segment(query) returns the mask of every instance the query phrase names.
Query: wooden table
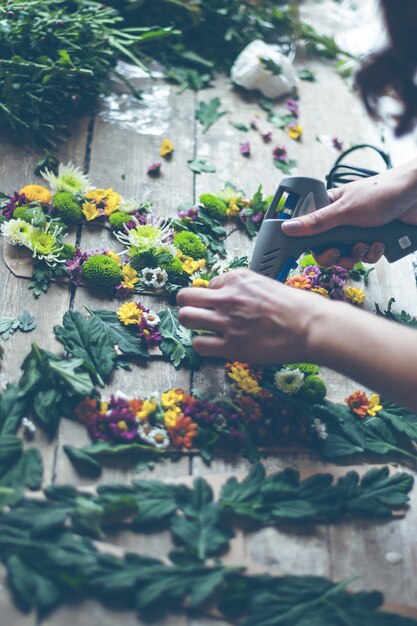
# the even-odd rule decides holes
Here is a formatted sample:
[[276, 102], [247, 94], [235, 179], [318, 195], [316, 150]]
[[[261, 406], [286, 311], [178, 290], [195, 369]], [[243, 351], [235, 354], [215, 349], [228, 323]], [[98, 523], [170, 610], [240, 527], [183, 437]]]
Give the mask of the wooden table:
[[[324, 178], [336, 156], [317, 136], [337, 136], [347, 145], [371, 141], [380, 144], [378, 130], [368, 119], [360, 102], [333, 68], [322, 63], [309, 62], [308, 67], [316, 73], [318, 82], [300, 84], [300, 112], [305, 134], [301, 143], [293, 142], [281, 131], [273, 128], [273, 143], [266, 145], [255, 131], [245, 134], [231, 126], [230, 121], [247, 123], [258, 115], [260, 129], [270, 129], [265, 112], [253, 101], [234, 90], [227, 79], [219, 77], [212, 88], [198, 94], [188, 91], [179, 96], [177, 87], [158, 80], [136, 78], [134, 84], [144, 90], [145, 104], [134, 104], [141, 129], [126, 126], [126, 122], [109, 121], [109, 102], [105, 102], [96, 116], [80, 119], [73, 125], [71, 138], [60, 147], [58, 155], [62, 162], [71, 161], [87, 169], [93, 185], [113, 188], [127, 197], [153, 202], [157, 215], [173, 215], [181, 202], [196, 202], [201, 193], [216, 191], [228, 180], [251, 194], [262, 184], [266, 193], [273, 193], [283, 175], [273, 165], [271, 150], [275, 145], [286, 143], [290, 158], [297, 158], [299, 173]], [[352, 589], [379, 589], [392, 601], [417, 606], [417, 497], [415, 488], [412, 507], [404, 519], [395, 522], [349, 521], [334, 525], [323, 524], [298, 528], [291, 532], [270, 528], [242, 537], [235, 551], [238, 557], [274, 572], [323, 575], [336, 581], [357, 574], [361, 578], [351, 585]], [[118, 302], [99, 299], [83, 288], [72, 290], [64, 285], [54, 284], [47, 295], [35, 300], [28, 289], [28, 281], [14, 276], [0, 260], [1, 315], [17, 315], [26, 306], [36, 318], [38, 328], [31, 334], [18, 333], [5, 344], [5, 355], [0, 370], [0, 383], [19, 378], [19, 368], [33, 341], [52, 351], [62, 351], [51, 330], [69, 308], [82, 311], [84, 307], [116, 309]], [[217, 392], [225, 386], [222, 364], [207, 361], [198, 372], [177, 371], [168, 363], [153, 359], [145, 368], [134, 367], [131, 372], [116, 371], [105, 393], [117, 390], [140, 395], [173, 387], [209, 389]], [[417, 314], [417, 297], [411, 261], [407, 258], [391, 267], [382, 260], [371, 275], [367, 306], [372, 310], [375, 301], [385, 306], [391, 296], [410, 313]], [[38, 431], [35, 442], [42, 452], [45, 466], [44, 483], [88, 484], [74, 472], [62, 449], [63, 444], [80, 445], [89, 442], [84, 426], [62, 419], [57, 441], [50, 442]], [[35, 180], [33, 166], [42, 153], [0, 139], [0, 190], [12, 192]], [[42, 626], [109, 626], [117, 621], [125, 626], [138, 624], [137, 617], [130, 613], [116, 615], [93, 602], [86, 602], [76, 607], [63, 607], [41, 622]], [[145, 470], [140, 477], [165, 478], [218, 474], [228, 475], [249, 467], [245, 460], [216, 461], [208, 468], [198, 456], [185, 456], [179, 462], [163, 461], [152, 472]], [[124, 534], [114, 538], [115, 543], [156, 556], [166, 555], [171, 546], [167, 534], [143, 537]], [[287, 451], [269, 456], [265, 463], [270, 471], [288, 466], [300, 468], [329, 468], [316, 455]], [[220, 96], [223, 109], [229, 112], [204, 135], [194, 119], [199, 100], [206, 100]], [[0, 626], [40, 626], [34, 615], [22, 616], [12, 604], [4, 586], [0, 592]], [[357, 387], [356, 383], [327, 370], [325, 374], [331, 399], [341, 401]], [[159, 147], [165, 136], [176, 146], [172, 161], [163, 163], [161, 177], [153, 180], [146, 175], [147, 166], [159, 158]], [[110, 241], [106, 231], [84, 226], [79, 244], [85, 250], [98, 247]], [[253, 245], [245, 235], [236, 231], [228, 236], [227, 247], [231, 254], [250, 254]], [[187, 168], [187, 161], [197, 156], [206, 158], [216, 166], [216, 173], [195, 175]], [[135, 474], [107, 468], [101, 481], [129, 481]], [[207, 626], [211, 620], [190, 620], [176, 617], [162, 622], [167, 625]], [[168, 305], [163, 299], [146, 296], [141, 301], [157, 310]], [[239, 154], [239, 144], [249, 139], [253, 153], [248, 159]], [[129, 97], [122, 86], [118, 84], [119, 100], [112, 99], [113, 104]], [[387, 553], [396, 553], [399, 563], [392, 564], [387, 561]]]

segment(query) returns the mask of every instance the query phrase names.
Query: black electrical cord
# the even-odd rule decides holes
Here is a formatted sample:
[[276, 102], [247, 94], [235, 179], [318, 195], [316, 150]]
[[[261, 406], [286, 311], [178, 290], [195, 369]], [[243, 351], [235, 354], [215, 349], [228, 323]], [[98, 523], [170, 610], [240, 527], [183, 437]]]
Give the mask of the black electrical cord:
[[384, 162], [387, 170], [388, 169], [392, 168], [392, 163], [389, 155], [381, 149], [371, 144], [358, 144], [346, 150], [338, 157], [329, 173], [326, 177], [327, 185], [327, 189], [331, 189], [364, 178], [370, 177], [378, 174], [379, 172], [365, 168], [343, 163], [344, 158], [351, 153], [359, 149], [371, 149], [377, 152]]

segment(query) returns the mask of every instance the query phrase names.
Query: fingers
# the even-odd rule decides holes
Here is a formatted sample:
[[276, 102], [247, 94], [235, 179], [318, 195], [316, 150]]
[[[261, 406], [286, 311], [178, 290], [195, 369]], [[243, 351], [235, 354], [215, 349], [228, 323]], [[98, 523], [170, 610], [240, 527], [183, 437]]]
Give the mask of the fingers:
[[286, 220], [282, 225], [282, 229], [285, 234], [289, 236], [308, 236], [324, 232], [338, 226], [345, 224], [345, 215], [339, 207], [338, 201], [335, 203], [304, 216]]
[[335, 248], [331, 248], [318, 255], [314, 255], [315, 259], [316, 259], [317, 263], [323, 267], [330, 267], [338, 264], [341, 255], [340, 250]]
[[205, 288], [200, 288], [194, 287], [192, 288], [186, 288], [182, 289], [178, 292], [176, 300], [178, 305], [182, 307], [183, 306], [202, 307], [210, 309], [215, 307], [215, 305], [218, 300], [218, 295], [216, 291]]
[[212, 310], [204, 308], [199, 308], [188, 306], [184, 306], [179, 313], [179, 322], [188, 328], [196, 330], [202, 329], [221, 333], [225, 326], [225, 320], [215, 312]]
[[216, 336], [197, 336], [193, 341], [193, 347], [197, 353], [204, 357], [212, 357], [225, 358], [227, 357], [226, 350], [226, 345], [225, 341], [222, 337]]
[[385, 251], [385, 245], [381, 242], [374, 242], [369, 249], [369, 252], [365, 256], [363, 260], [367, 263], [375, 263], [379, 261], [383, 255]]
[[375, 242], [370, 245], [364, 242], [359, 242], [352, 247], [352, 248], [350, 257], [342, 257], [340, 252], [341, 251], [335, 248], [331, 248], [318, 255], [314, 255], [317, 263], [323, 267], [331, 267], [335, 265], [338, 265], [347, 269], [351, 269], [355, 263], [364, 262], [373, 264], [379, 262], [385, 251], [385, 247], [383, 243], [379, 242]]

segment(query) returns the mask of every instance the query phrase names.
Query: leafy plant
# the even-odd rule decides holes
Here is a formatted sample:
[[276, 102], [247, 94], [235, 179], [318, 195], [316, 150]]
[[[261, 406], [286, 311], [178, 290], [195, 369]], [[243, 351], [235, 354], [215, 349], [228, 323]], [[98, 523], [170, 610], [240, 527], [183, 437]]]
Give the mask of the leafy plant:
[[4, 316], [0, 317], [0, 335], [5, 342], [14, 334], [17, 329], [21, 330], [23, 332], [29, 332], [35, 329], [36, 327], [35, 319], [26, 308], [22, 313], [15, 318], [11, 317]]
[[204, 159], [196, 158], [187, 162], [190, 170], [197, 174], [206, 173], [212, 173], [216, 172], [215, 167], [210, 164]]
[[160, 320], [159, 329], [163, 337], [163, 340], [160, 346], [162, 352], [173, 364], [177, 368], [182, 365], [186, 365], [194, 369], [198, 367], [200, 362], [200, 358], [192, 347], [192, 332], [181, 325], [178, 319], [178, 309], [171, 308], [160, 312]]
[[227, 113], [226, 111], [220, 111], [221, 103], [220, 99], [218, 97], [211, 99], [208, 103], [200, 102], [197, 110], [195, 116], [200, 123], [203, 127], [203, 133], [207, 132], [211, 126]]

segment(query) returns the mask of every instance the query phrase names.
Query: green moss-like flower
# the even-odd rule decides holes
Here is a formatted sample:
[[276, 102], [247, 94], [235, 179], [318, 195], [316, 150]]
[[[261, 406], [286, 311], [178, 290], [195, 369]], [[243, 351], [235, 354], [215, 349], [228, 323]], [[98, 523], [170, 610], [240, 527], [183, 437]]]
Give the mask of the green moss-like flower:
[[318, 403], [325, 399], [327, 393], [327, 389], [323, 379], [318, 376], [313, 375], [308, 377], [305, 381], [300, 391], [300, 397], [301, 397], [311, 403]]
[[182, 232], [176, 233], [173, 240], [174, 245], [181, 250], [182, 253], [186, 256], [192, 257], [194, 260], [205, 259], [207, 256], [207, 249], [205, 245], [197, 235], [191, 232], [183, 231]]
[[225, 202], [219, 198], [211, 194], [202, 194], [199, 199], [204, 207], [204, 211], [213, 219], [224, 223], [227, 219], [227, 206]]
[[307, 363], [301, 363], [297, 364], [292, 364], [286, 365], [286, 368], [291, 369], [297, 369], [304, 374], [304, 375], [307, 380], [307, 377], [312, 376], [316, 376], [321, 373], [320, 372], [320, 368], [316, 365]]
[[24, 205], [23, 206], [19, 206], [14, 209], [13, 214], [13, 219], [20, 219], [28, 223], [31, 223], [31, 218], [32, 218], [29, 207], [28, 207]]
[[109, 222], [112, 227], [119, 230], [123, 228], [124, 224], [130, 221], [132, 217], [128, 214], [124, 212], [120, 211], [116, 211], [109, 215]]
[[312, 254], [307, 254], [300, 259], [299, 259], [298, 263], [300, 267], [304, 269], [305, 268], [309, 266], [315, 265], [319, 265]]
[[74, 196], [74, 195], [66, 191], [59, 191], [53, 197], [53, 204], [59, 217], [60, 217], [65, 224], [73, 224], [81, 222], [83, 215], [81, 207], [79, 203]]
[[73, 244], [64, 243], [60, 252], [60, 258], [63, 259], [68, 260], [73, 258], [75, 254], [76, 250], [76, 248]]
[[98, 254], [90, 257], [83, 266], [82, 271], [84, 280], [90, 285], [106, 291], [112, 291], [122, 281], [122, 275], [120, 266], [116, 260], [104, 254]]
[[181, 260], [173, 256], [169, 261], [161, 265], [161, 268], [167, 272], [169, 282], [173, 284], [182, 286], [188, 284], [189, 280], [189, 275], [183, 270]]

